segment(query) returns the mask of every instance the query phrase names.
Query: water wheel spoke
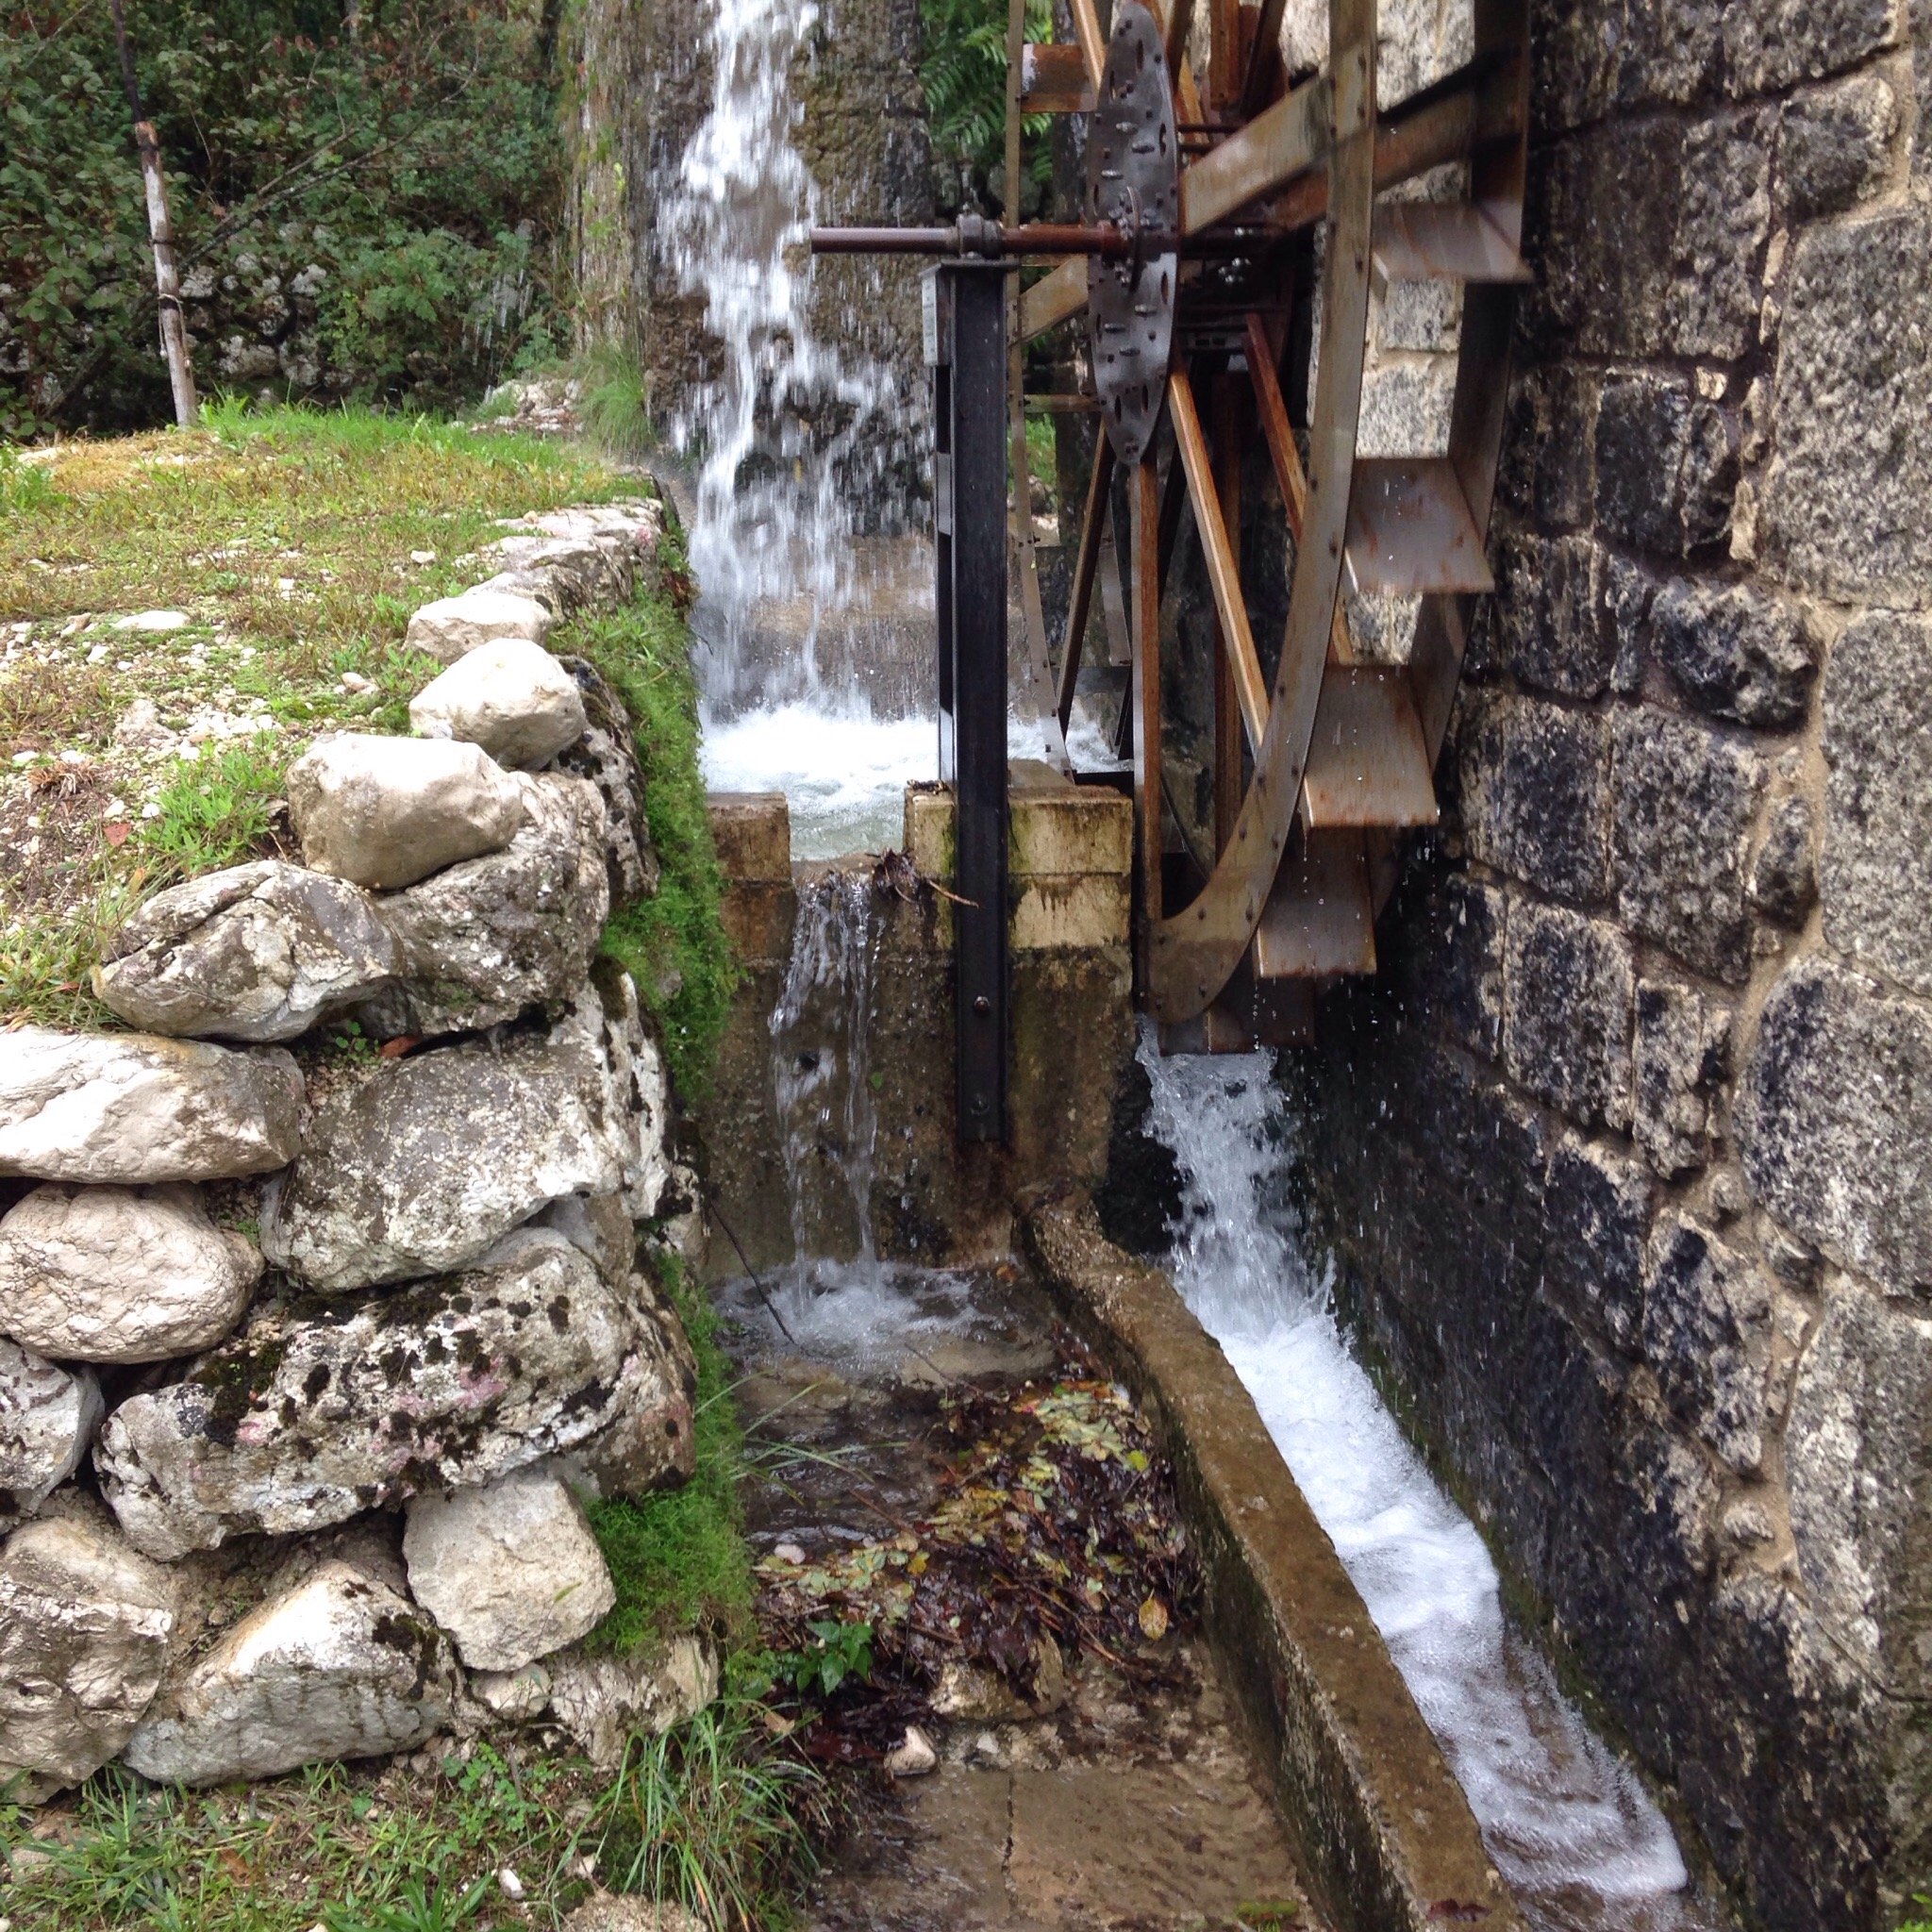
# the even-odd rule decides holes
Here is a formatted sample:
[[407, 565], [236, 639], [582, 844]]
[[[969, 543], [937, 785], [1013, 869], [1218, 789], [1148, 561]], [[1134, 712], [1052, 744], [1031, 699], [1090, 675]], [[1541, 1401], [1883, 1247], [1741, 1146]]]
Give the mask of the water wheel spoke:
[[1062, 732], [1068, 727], [1083, 654], [1085, 636], [1109, 504], [1109, 494], [1115, 460], [1110, 442], [1104, 436], [1097, 438], [1085, 503], [1070, 595], [1069, 611], [1057, 695], [1057, 708]]

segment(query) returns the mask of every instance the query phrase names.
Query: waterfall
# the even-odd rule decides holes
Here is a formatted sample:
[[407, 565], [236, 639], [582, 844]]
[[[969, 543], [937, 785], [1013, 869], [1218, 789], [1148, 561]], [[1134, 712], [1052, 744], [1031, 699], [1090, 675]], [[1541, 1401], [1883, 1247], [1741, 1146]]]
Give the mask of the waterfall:
[[[820, 193], [793, 140], [800, 110], [791, 94], [791, 75], [820, 18], [816, 0], [716, 0], [709, 29], [712, 84], [709, 110], [664, 185], [660, 244], [683, 291], [702, 302], [705, 330], [722, 345], [722, 358], [679, 404], [667, 425], [675, 446], [696, 462], [691, 557], [702, 594], [694, 617], [708, 706], [719, 714], [786, 700], [839, 708], [818, 658], [822, 625], [859, 590], [853, 532], [878, 521], [879, 494], [924, 405], [893, 372], [844, 340], [822, 341], [814, 334], [806, 231], [819, 213]], [[759, 625], [777, 627], [785, 649], [758, 663], [753, 650]]]
[[1311, 1267], [1279, 1188], [1292, 1129], [1269, 1056], [1161, 1058], [1146, 1031], [1139, 1052], [1153, 1087], [1149, 1130], [1174, 1154], [1184, 1189], [1169, 1267], [1184, 1299], [1225, 1352], [1361, 1595], [1416, 1703], [1470, 1800], [1489, 1851], [1534, 1923], [1553, 1928], [1682, 1927], [1707, 1923], [1686, 1890], [1687, 1872], [1669, 1825], [1628, 1768], [1592, 1734], [1561, 1694], [1546, 1663], [1504, 1620], [1495, 1570], [1478, 1532], [1437, 1485], [1348, 1347], [1332, 1310], [1325, 1278]]

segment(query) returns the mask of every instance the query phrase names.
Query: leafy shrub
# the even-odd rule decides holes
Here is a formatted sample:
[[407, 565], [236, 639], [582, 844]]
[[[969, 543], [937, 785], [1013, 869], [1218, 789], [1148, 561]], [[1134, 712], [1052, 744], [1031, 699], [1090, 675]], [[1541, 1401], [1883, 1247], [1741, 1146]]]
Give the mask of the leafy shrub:
[[[438, 402], [472, 393], [509, 367], [554, 355], [558, 337], [546, 284], [546, 242], [560, 182], [548, 36], [533, 0], [479, 0], [457, 8], [429, 0], [366, 0], [354, 36], [337, 7], [315, 0], [127, 0], [127, 23], [145, 106], [158, 131], [199, 383]], [[96, 0], [0, 0], [0, 437], [168, 420], [142, 191], [119, 80], [109, 10]]]
[[[998, 211], [1004, 196], [995, 191], [995, 173], [1004, 166], [1007, 8], [1004, 0], [920, 0], [924, 44], [920, 78], [927, 108], [930, 138], [936, 160], [958, 169], [962, 186], [990, 212]], [[1022, 121], [1025, 184], [1040, 188], [1049, 176], [1050, 159], [1046, 139], [1053, 117], [1034, 114]], [[1050, 0], [1027, 0], [1026, 40], [1047, 42], [1055, 38]]]

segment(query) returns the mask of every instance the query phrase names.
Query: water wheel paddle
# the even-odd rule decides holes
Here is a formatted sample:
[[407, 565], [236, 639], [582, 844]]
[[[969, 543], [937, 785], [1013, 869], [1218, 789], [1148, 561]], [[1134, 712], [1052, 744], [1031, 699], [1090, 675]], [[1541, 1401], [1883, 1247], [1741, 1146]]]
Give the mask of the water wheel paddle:
[[[1299, 1034], [1318, 983], [1374, 969], [1374, 920], [1392, 886], [1401, 837], [1437, 820], [1434, 779], [1476, 597], [1492, 588], [1484, 550], [1500, 449], [1522, 228], [1528, 85], [1526, 0], [1474, 0], [1474, 52], [1465, 65], [1388, 109], [1377, 104], [1375, 0], [1329, 0], [1327, 57], [1315, 73], [1285, 74], [1278, 48], [1284, 0], [1211, 0], [1198, 26], [1191, 0], [1116, 0], [1105, 38], [1091, 0], [1072, 0], [1075, 44], [1025, 44], [1023, 0], [1014, 0], [1009, 38], [1008, 180], [1017, 179], [1020, 115], [1046, 110], [1087, 116], [1087, 175], [1081, 223], [1005, 225], [968, 216], [941, 230], [815, 230], [814, 246], [1058, 263], [1014, 299], [1008, 405], [1026, 652], [1044, 670], [1048, 652], [1032, 558], [1020, 373], [1024, 341], [1077, 323], [1085, 325], [1085, 393], [1101, 427], [1080, 514], [1065, 636], [1050, 676], [1060, 732], [1069, 724], [1108, 542], [1125, 559], [1128, 691], [1121, 724], [1137, 808], [1136, 961], [1141, 997], [1171, 1050], [1229, 1050]], [[1357, 453], [1373, 276], [1460, 284], [1461, 322], [1447, 449], [1438, 456], [1369, 458]], [[1160, 600], [1183, 501], [1197, 531], [1216, 618], [1212, 664], [1179, 667], [1213, 681], [1214, 848], [1169, 853], [1162, 758]], [[1266, 679], [1241, 582], [1238, 508], [1243, 442], [1259, 432], [1287, 518], [1292, 580], [1277, 668]], [[1402, 666], [1357, 662], [1342, 614], [1341, 589], [1420, 599], [1412, 649]], [[1293, 424], [1286, 398], [1298, 268], [1316, 279], [1307, 422]], [[1455, 163], [1461, 190], [1452, 201], [1391, 198], [1387, 191]], [[1205, 93], [1187, 53], [1207, 31]]]

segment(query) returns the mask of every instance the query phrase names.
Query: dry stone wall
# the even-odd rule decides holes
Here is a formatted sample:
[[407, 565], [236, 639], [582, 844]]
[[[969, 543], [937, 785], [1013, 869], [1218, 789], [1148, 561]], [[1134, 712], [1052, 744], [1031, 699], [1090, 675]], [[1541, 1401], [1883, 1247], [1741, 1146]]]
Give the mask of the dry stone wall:
[[[494, 546], [495, 578], [416, 613], [409, 639], [447, 664], [410, 707], [419, 737], [325, 736], [291, 767], [288, 791], [304, 861], [262, 860], [187, 881], [149, 900], [104, 949], [95, 990], [138, 1033], [80, 1035], [25, 1026], [0, 1038], [0, 1789], [32, 1803], [119, 1758], [142, 1775], [204, 1785], [417, 1747], [435, 1735], [542, 1719], [605, 1761], [634, 1724], [666, 1724], [710, 1694], [710, 1665], [688, 1643], [667, 1657], [614, 1660], [582, 1648], [615, 1595], [583, 1504], [681, 1482], [691, 1469], [693, 1363], [676, 1318], [637, 1266], [637, 1224], [656, 1216], [669, 1178], [665, 1072], [627, 974], [592, 957], [608, 910], [656, 887], [629, 718], [591, 667], [541, 647], [558, 617], [623, 596], [654, 548], [661, 508], [655, 501], [522, 520]], [[314, 1029], [346, 1018], [360, 1052], [332, 1050]]]
[[1529, 291], [1495, 548], [1499, 577], [1441, 775], [1453, 803], [1441, 836], [1415, 854], [1382, 933], [1383, 977], [1324, 1002], [1321, 1043], [1299, 1066], [1308, 1202], [1362, 1334], [1516, 1583], [1757, 1924], [1798, 1932], [1895, 1924], [1932, 1879], [1932, 8], [1872, 1], [1633, 4], [1537, 9]]

